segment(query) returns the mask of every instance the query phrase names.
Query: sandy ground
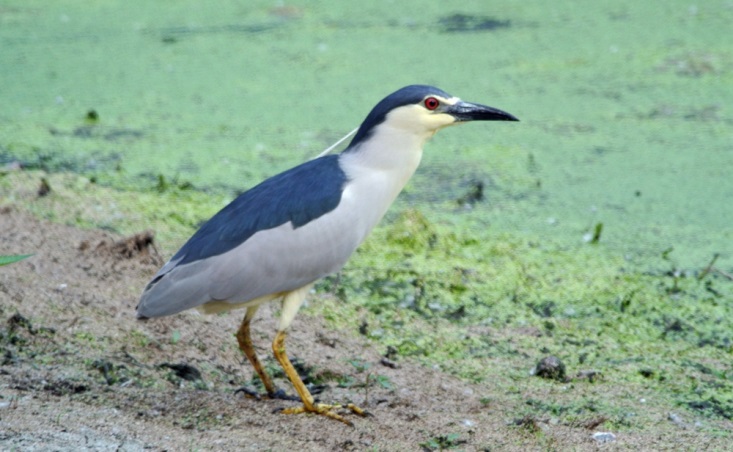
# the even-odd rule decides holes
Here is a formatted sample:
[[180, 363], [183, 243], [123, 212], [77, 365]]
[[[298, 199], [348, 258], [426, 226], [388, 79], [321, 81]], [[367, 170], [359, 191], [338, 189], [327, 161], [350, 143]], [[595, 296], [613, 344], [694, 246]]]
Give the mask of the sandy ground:
[[[288, 340], [290, 356], [299, 360], [308, 379], [319, 379], [324, 388], [318, 396], [323, 402], [354, 402], [372, 413], [366, 418], [345, 414], [355, 425], [351, 427], [316, 415], [283, 415], [277, 411], [297, 402], [247, 398], [234, 390], [250, 382], [253, 372], [237, 349], [234, 337], [242, 312], [218, 316], [202, 316], [195, 312], [144, 322], [135, 320], [134, 310], [140, 290], [164, 260], [144, 241], [145, 235], [126, 239], [101, 231], [83, 230], [41, 221], [6, 206], [0, 213], [0, 254], [36, 253], [32, 258], [0, 268], [0, 300], [2, 363], [0, 370], [0, 450], [434, 450], [453, 448], [460, 450], [519, 450], [672, 449], [676, 447], [724, 449], [726, 445], [698, 435], [694, 429], [679, 429], [673, 438], [668, 435], [669, 427], [653, 432], [626, 433], [605, 444], [593, 439], [592, 434], [604, 429], [598, 425], [560, 425], [538, 419], [513, 420], [501, 405], [490, 401], [501, 399], [490, 381], [477, 386], [409, 361], [385, 362], [379, 349], [354, 331], [329, 330], [322, 319], [300, 314], [293, 327]], [[253, 325], [255, 342], [268, 367], [276, 369], [269, 344], [274, 334], [276, 309], [264, 307]], [[276, 383], [292, 394], [293, 390], [282, 376], [276, 374]]]

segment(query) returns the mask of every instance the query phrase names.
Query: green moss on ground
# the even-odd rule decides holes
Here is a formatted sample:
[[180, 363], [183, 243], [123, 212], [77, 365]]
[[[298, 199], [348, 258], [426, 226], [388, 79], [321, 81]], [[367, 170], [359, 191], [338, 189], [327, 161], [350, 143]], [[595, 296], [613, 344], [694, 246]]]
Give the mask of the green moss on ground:
[[[651, 413], [680, 411], [691, 418], [709, 421], [705, 426], [715, 435], [728, 435], [733, 415], [733, 304], [733, 283], [726, 274], [708, 269], [680, 269], [675, 266], [672, 252], [662, 252], [655, 260], [640, 266], [602, 246], [582, 242], [571, 246], [548, 237], [538, 237], [525, 233], [495, 232], [491, 227], [466, 229], [444, 221], [432, 221], [418, 209], [403, 209], [374, 231], [341, 273], [317, 283], [318, 296], [303, 312], [325, 317], [334, 327], [360, 333], [384, 347], [393, 359], [416, 359], [471, 381], [488, 383], [505, 390], [505, 400], [486, 402], [503, 404], [510, 418], [544, 415], [569, 424], [592, 415], [605, 416], [614, 428], [633, 428], [656, 421]], [[164, 255], [168, 255], [225, 201], [219, 196], [178, 188], [142, 193], [101, 187], [78, 175], [11, 171], [0, 178], [0, 187], [9, 195], [7, 200], [40, 216], [83, 227], [103, 227], [126, 235], [136, 232], [142, 222], [158, 232]], [[540, 357], [555, 355], [567, 365], [567, 381], [547, 381], [529, 374]], [[105, 339], [80, 335], [68, 346], [105, 349]], [[40, 198], [35, 191], [42, 178], [46, 178], [52, 190]], [[101, 367], [99, 378], [117, 378], [118, 370]], [[147, 339], [141, 336], [130, 338], [140, 344]]]
[[[506, 389], [519, 399], [516, 414], [541, 412], [571, 423], [580, 413], [606, 415], [614, 425], [631, 427], [652, 420], [643, 414], [645, 405], [728, 422], [732, 420], [733, 372], [730, 362], [733, 346], [733, 281], [718, 273], [674, 270], [667, 256], [659, 256], [655, 270], [640, 270], [606, 249], [585, 243], [569, 248], [550, 239], [516, 234], [456, 230], [428, 222], [416, 209], [403, 212], [396, 221], [376, 230], [341, 274], [317, 285], [320, 291], [335, 295], [326, 303], [316, 303], [308, 310], [328, 318], [335, 326], [360, 331], [400, 357], [412, 357], [467, 379], [490, 382]], [[568, 367], [568, 380], [562, 383], [527, 377], [537, 361], [548, 354], [559, 357]], [[723, 427], [716, 434], [730, 434]]]

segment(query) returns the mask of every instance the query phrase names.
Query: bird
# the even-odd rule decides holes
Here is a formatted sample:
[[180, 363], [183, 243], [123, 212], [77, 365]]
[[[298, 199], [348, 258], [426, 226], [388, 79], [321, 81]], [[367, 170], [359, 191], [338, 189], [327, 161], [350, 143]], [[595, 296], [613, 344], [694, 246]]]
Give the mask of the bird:
[[317, 403], [301, 379], [287, 356], [285, 345], [288, 329], [315, 282], [328, 275], [338, 272], [381, 219], [418, 167], [425, 143], [439, 130], [451, 125], [473, 121], [519, 121], [512, 114], [489, 106], [464, 101], [436, 87], [425, 85], [408, 85], [386, 96], [367, 115], [348, 146], [338, 154], [322, 155], [269, 178], [241, 194], [202, 225], [145, 286], [136, 309], [139, 320], [172, 315], [195, 307], [207, 314], [245, 308], [245, 313], [236, 335], [239, 347], [259, 376], [269, 398], [288, 398], [274, 383], [259, 360], [252, 341], [250, 325], [259, 307], [266, 302], [281, 301], [281, 309], [277, 331], [272, 344], [273, 353], [297, 393], [302, 405], [283, 409], [286, 414], [313, 413], [352, 425], [345, 415], [349, 411], [364, 417], [368, 412], [352, 404], [342, 405]]

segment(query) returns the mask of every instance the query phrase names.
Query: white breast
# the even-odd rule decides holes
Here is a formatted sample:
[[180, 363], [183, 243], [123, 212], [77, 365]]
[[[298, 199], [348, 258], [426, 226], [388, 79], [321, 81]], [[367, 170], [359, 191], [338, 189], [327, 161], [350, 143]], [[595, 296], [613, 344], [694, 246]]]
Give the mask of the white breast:
[[362, 240], [381, 219], [414, 173], [420, 162], [422, 155], [422, 146], [427, 137], [421, 137], [414, 134], [407, 134], [403, 131], [385, 126], [381, 126], [378, 131], [367, 143], [345, 153], [340, 156], [340, 165], [345, 172], [349, 181], [344, 191], [341, 203], [337, 209], [358, 219], [358, 226], [363, 232]]

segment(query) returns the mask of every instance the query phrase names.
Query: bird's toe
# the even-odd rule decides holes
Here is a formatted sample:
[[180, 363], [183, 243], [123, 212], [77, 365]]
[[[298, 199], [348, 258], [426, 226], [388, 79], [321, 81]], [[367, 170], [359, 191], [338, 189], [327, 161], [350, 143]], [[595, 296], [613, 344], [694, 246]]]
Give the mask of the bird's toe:
[[241, 392], [245, 397], [250, 398], [258, 399], [258, 401], [261, 397], [259, 393], [255, 390], [245, 386], [235, 389], [234, 393], [235, 395]]
[[289, 395], [282, 389], [277, 389], [276, 391], [272, 393], [267, 395], [268, 398], [276, 400], [277, 400], [300, 401], [301, 399], [297, 396]]
[[284, 414], [292, 414], [311, 413], [321, 415], [353, 427], [353, 423], [340, 414], [335, 411], [344, 408], [348, 409], [353, 413], [363, 417], [371, 416], [371, 414], [353, 404], [341, 405], [330, 405], [317, 403], [312, 405], [302, 405], [297, 407], [287, 408], [279, 411]]

